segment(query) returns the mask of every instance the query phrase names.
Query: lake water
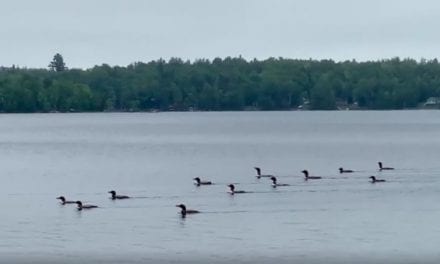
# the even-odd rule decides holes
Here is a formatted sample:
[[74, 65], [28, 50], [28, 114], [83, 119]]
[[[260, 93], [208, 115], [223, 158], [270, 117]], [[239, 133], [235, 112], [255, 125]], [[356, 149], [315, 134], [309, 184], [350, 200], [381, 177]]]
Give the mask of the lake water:
[[[164, 262], [178, 263], [213, 262], [255, 263], [261, 262], [280, 263], [308, 263], [317, 262], [338, 263], [367, 262], [438, 263], [440, 259], [440, 158], [440, 111], [334, 111], [330, 112], [241, 112], [46, 114], [0, 114], [0, 209], [0, 263], [141, 263]], [[74, 205], [60, 206], [55, 198], [60, 195], [101, 206], [95, 210], [77, 211]], [[277, 174], [279, 183], [288, 183], [292, 186], [272, 188], [268, 179], [256, 179], [253, 166], [260, 166], [264, 173]], [[203, 213], [180, 218], [176, 203], [182, 203]], [[107, 192], [112, 189], [135, 198], [127, 200], [111, 201]], [[239, 189], [253, 192], [232, 196], [226, 193], [226, 184], [234, 182]], [[217, 183], [211, 186], [195, 187], [191, 179], [197, 176]], [[320, 175], [324, 179], [305, 181], [299, 172], [307, 168], [312, 175]], [[385, 166], [396, 167], [394, 171], [378, 172], [377, 161], [383, 161]], [[388, 182], [373, 184], [369, 183], [369, 175], [376, 175]], [[342, 166], [359, 172], [340, 175], [336, 169]]]

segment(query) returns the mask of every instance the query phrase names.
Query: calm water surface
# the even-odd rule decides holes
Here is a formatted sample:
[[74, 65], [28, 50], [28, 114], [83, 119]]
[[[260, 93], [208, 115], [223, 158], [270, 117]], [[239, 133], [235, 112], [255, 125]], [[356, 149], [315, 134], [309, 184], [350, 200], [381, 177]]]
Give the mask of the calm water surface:
[[[232, 261], [240, 263], [275, 260], [288, 262], [292, 259], [307, 262], [323, 260], [350, 261], [362, 259], [414, 261], [427, 260], [437, 263], [440, 259], [440, 162], [440, 111], [374, 111], [348, 112], [264, 112], [53, 114], [0, 115], [0, 205], [1, 211], [0, 232], [0, 263], [34, 261], [77, 262], [83, 258], [110, 263], [162, 261]], [[60, 206], [54, 198], [60, 195], [99, 205], [100, 209], [78, 212], [73, 205]], [[264, 173], [277, 174], [280, 183], [288, 183], [292, 186], [273, 189], [267, 179], [256, 180], [252, 166], [261, 166]], [[204, 213], [181, 218], [175, 203], [183, 203]], [[131, 200], [111, 201], [107, 192], [112, 189], [136, 198]], [[237, 188], [253, 192], [233, 196], [226, 194], [226, 184], [237, 183]], [[299, 173], [306, 168], [313, 174], [323, 176], [322, 180], [304, 181]], [[192, 177], [198, 177], [216, 182], [213, 186], [194, 187]], [[397, 169], [389, 172], [377, 172], [378, 160]], [[367, 179], [371, 174], [386, 179], [386, 183], [370, 184]], [[340, 175], [336, 169], [341, 166], [359, 171], [350, 175]]]

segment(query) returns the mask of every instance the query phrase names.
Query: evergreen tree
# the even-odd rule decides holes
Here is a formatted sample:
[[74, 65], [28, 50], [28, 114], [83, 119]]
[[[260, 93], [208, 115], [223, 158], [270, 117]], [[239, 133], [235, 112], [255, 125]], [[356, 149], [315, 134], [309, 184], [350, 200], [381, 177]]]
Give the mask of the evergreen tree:
[[57, 53], [56, 53], [53, 58], [53, 59], [50, 63], [48, 67], [49, 67], [49, 69], [53, 71], [60, 72], [67, 70], [67, 68], [65, 65], [64, 59], [63, 58], [61, 54]]

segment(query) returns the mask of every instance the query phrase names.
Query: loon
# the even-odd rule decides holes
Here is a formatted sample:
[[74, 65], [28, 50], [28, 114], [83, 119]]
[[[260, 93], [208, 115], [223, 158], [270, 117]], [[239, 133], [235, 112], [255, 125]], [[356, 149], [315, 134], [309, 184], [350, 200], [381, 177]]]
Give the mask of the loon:
[[263, 177], [269, 178], [273, 176], [274, 175], [262, 175], [261, 173], [261, 169], [258, 167], [254, 167], [254, 169], [255, 169], [257, 173], [256, 177], [259, 179]]
[[394, 168], [390, 167], [384, 167], [382, 166], [382, 162], [378, 162], [379, 168], [380, 171], [385, 170], [394, 170]]
[[344, 173], [352, 173], [355, 171], [351, 170], [346, 170], [341, 167], [340, 166], [339, 171], [341, 174]]
[[373, 176], [368, 177], [371, 179], [371, 183], [382, 182], [386, 182], [386, 180], [381, 179], [377, 179], [375, 178], [377, 177]]
[[304, 174], [305, 178], [305, 180], [314, 179], [320, 179], [323, 177], [317, 176], [309, 176], [309, 172], [306, 170], [302, 170], [304, 171], [300, 171]]
[[241, 190], [237, 190], [236, 192], [234, 184], [230, 184], [228, 185], [227, 185], [230, 189], [229, 193], [232, 195], [238, 193], [238, 194], [241, 193], [246, 193], [246, 191]]
[[116, 193], [114, 190], [107, 192], [110, 193], [112, 195], [111, 198], [112, 200], [121, 199], [128, 199], [131, 197], [124, 195], [116, 195]]
[[282, 186], [291, 186], [288, 184], [281, 184], [277, 183], [277, 178], [274, 176], [273, 175], [270, 179], [272, 180], [272, 187], [277, 188], [275, 187]]
[[195, 185], [199, 186], [202, 185], [212, 185], [212, 182], [210, 181], [200, 181], [202, 180], [198, 177], [193, 178], [194, 182], [195, 180]]
[[175, 206], [181, 208], [181, 212], [180, 212], [183, 218], [184, 216], [185, 218], [186, 214], [196, 214], [201, 212], [196, 210], [190, 210], [185, 208], [187, 207], [183, 204], [180, 204]]
[[78, 209], [80, 212], [83, 209], [89, 209], [98, 208], [98, 206], [94, 205], [83, 205], [81, 201], [76, 201], [76, 203], [78, 206], [77, 210]]
[[60, 196], [55, 199], [59, 199], [60, 200], [62, 205], [69, 204], [73, 204], [77, 203], [74, 201], [70, 201], [66, 200], [64, 196]]

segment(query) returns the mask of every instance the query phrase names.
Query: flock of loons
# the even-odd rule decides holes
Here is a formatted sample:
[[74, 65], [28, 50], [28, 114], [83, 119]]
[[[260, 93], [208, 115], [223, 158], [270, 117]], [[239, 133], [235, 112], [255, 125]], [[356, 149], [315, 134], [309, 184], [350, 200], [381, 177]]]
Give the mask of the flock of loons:
[[[98, 205], [84, 204], [80, 201], [71, 201], [67, 200], [64, 196], [60, 196], [55, 199], [59, 199], [62, 205], [71, 204], [76, 204], [79, 211], [86, 209], [91, 209], [98, 208]], [[291, 186], [288, 184], [282, 183], [278, 183], [277, 179], [274, 175], [264, 174], [261, 173], [261, 169], [258, 167], [254, 167], [257, 173], [256, 177], [257, 179], [264, 178], [269, 178], [272, 182], [272, 187]], [[184, 204], [179, 204], [175, 206], [181, 209], [180, 213], [183, 218], [188, 214], [195, 214], [200, 213], [200, 211], [189, 209], [188, 210]], [[117, 195], [116, 191], [112, 190], [107, 193], [111, 194], [110, 199], [115, 200], [129, 199], [133, 197], [125, 195]], [[236, 190], [234, 184], [226, 185], [229, 189], [228, 193], [232, 195], [237, 194], [247, 193], [247, 191], [240, 190]], [[304, 180], [318, 180], [323, 178], [320, 176], [311, 176], [307, 170], [300, 171], [304, 174]], [[209, 185], [215, 184], [210, 181], [202, 181], [199, 177], [193, 178], [193, 179], [196, 186]], [[385, 182], [387, 180], [381, 179], [377, 179], [374, 175], [369, 177], [371, 183]], [[379, 171], [388, 170], [395, 170], [391, 167], [384, 167], [382, 162], [378, 162], [379, 167]], [[340, 166], [339, 171], [341, 174], [346, 173], [354, 173], [354, 170], [348, 170], [341, 167]]]

